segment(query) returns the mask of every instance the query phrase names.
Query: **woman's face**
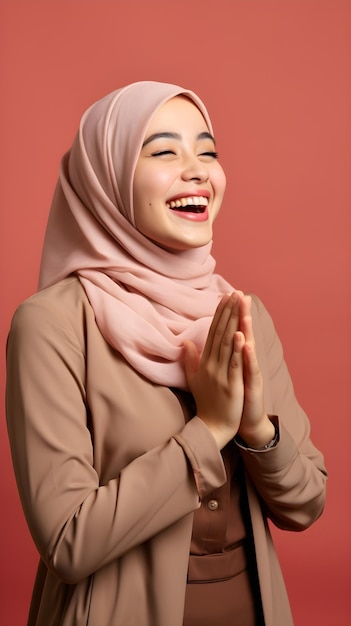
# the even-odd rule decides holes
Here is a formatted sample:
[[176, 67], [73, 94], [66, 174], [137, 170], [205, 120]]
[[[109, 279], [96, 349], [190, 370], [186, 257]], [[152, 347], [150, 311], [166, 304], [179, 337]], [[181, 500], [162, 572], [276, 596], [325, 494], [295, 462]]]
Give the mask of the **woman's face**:
[[147, 129], [144, 141], [135, 171], [133, 186], [135, 226], [139, 231], [159, 245], [169, 250], [185, 250], [202, 246], [212, 241], [212, 226], [221, 206], [226, 182], [224, 172], [217, 159], [214, 140], [201, 113], [192, 101], [183, 96], [177, 96], [166, 102], [154, 115]]

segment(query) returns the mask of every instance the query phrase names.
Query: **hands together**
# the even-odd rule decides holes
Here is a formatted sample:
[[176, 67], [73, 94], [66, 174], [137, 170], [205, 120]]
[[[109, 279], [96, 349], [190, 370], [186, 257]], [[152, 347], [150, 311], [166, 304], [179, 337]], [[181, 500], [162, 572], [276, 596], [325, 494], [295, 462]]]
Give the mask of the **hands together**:
[[238, 433], [248, 446], [254, 448], [261, 448], [274, 438], [275, 430], [265, 411], [263, 393], [263, 382], [256, 355], [251, 312], [251, 298], [239, 291], [223, 296], [218, 306], [211, 325], [203, 352], [200, 356], [195, 345], [190, 340], [184, 343], [184, 366], [189, 388], [195, 399], [198, 415], [205, 423], [212, 433], [220, 450]]

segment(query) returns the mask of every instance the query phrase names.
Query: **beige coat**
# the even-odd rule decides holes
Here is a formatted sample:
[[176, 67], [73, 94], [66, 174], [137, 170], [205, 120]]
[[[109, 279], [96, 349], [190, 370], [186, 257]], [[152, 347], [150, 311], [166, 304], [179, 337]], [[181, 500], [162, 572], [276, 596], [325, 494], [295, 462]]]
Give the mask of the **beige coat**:
[[[223, 484], [226, 478], [221, 456], [210, 433], [199, 418], [190, 419], [171, 390], [151, 383], [139, 375], [105, 342], [96, 326], [93, 312], [78, 279], [71, 277], [35, 295], [20, 306], [14, 317], [8, 347], [7, 413], [9, 434], [19, 491], [29, 527], [41, 557], [29, 621], [30, 626], [181, 626], [193, 512], [199, 505], [199, 498]], [[299, 530], [306, 528], [321, 514], [324, 505], [326, 476], [322, 456], [310, 442], [308, 420], [296, 401], [280, 345], [270, 318], [259, 300], [254, 298], [254, 320], [258, 354], [264, 378], [267, 411], [279, 417], [280, 439], [276, 448], [258, 452], [239, 447], [246, 470], [250, 507], [266, 626], [289, 626], [292, 622], [283, 580], [268, 528], [266, 515], [281, 528]]]

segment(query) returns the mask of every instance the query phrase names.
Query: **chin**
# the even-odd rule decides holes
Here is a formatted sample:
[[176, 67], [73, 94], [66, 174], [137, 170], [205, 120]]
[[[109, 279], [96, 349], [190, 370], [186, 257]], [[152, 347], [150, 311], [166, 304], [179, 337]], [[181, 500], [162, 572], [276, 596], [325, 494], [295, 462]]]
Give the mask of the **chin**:
[[182, 242], [169, 242], [163, 246], [166, 249], [176, 251], [183, 251], [195, 249], [203, 247], [207, 245], [212, 241], [212, 237], [210, 238], [205, 238], [201, 240]]

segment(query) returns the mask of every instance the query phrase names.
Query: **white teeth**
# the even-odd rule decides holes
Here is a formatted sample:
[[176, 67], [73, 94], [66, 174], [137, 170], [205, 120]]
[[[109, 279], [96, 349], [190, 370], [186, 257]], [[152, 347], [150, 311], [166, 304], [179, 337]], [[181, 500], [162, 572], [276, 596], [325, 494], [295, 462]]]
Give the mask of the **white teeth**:
[[173, 209], [182, 207], [184, 208], [189, 205], [198, 206], [208, 206], [208, 198], [204, 196], [189, 196], [191, 197], [178, 198], [177, 200], [171, 201], [167, 203], [167, 207]]

